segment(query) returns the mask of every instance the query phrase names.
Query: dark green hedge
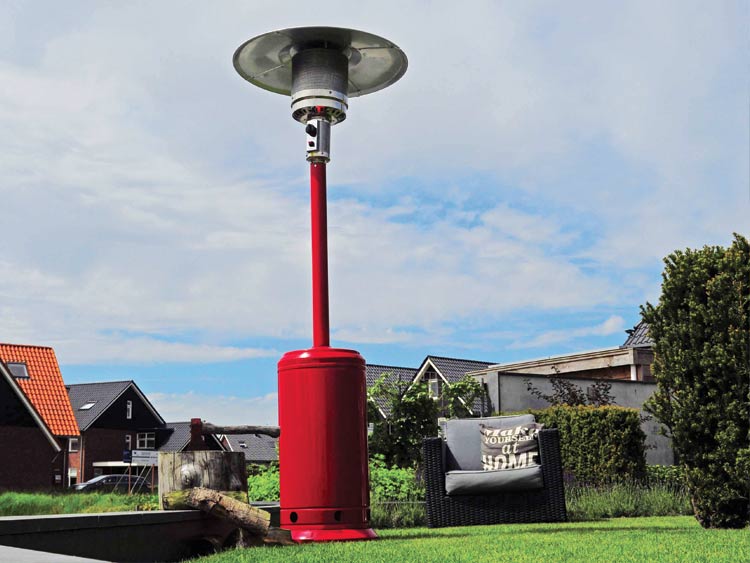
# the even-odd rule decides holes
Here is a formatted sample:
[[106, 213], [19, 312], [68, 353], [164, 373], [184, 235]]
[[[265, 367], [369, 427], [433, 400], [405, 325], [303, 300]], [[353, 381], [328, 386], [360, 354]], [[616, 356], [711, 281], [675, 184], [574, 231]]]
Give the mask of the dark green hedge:
[[579, 482], [591, 484], [598, 484], [636, 480], [643, 481], [646, 477], [645, 446], [645, 435], [640, 426], [640, 415], [637, 409], [612, 406], [597, 407], [589, 406], [554, 406], [547, 409], [532, 411], [536, 419], [548, 428], [558, 428], [560, 432], [561, 450], [564, 470]]

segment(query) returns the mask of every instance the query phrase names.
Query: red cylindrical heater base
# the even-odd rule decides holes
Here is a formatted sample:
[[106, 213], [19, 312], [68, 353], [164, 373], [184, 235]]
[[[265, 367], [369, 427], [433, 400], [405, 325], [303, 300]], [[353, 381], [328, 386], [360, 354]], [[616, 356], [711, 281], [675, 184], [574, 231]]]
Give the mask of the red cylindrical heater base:
[[366, 417], [365, 360], [356, 351], [323, 347], [316, 347], [308, 350], [289, 352], [278, 363], [279, 423], [281, 430], [279, 450], [280, 473], [281, 527], [289, 530], [296, 541], [323, 541], [371, 539], [376, 537], [370, 523]]

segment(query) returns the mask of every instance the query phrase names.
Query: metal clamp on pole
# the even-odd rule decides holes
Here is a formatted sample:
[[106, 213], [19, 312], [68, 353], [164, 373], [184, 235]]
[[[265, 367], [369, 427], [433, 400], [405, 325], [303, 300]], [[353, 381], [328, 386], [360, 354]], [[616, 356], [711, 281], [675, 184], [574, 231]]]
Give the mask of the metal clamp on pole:
[[330, 139], [331, 123], [324, 118], [319, 117], [309, 119], [305, 127], [307, 160], [310, 162], [321, 162], [326, 163], [330, 161]]

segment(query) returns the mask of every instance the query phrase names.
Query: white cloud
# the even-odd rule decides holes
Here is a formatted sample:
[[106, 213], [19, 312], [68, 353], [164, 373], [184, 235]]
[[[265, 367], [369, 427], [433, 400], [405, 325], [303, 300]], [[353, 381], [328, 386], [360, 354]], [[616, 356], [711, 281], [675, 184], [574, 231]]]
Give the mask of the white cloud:
[[[198, 363], [224, 362], [263, 357], [276, 357], [280, 355], [278, 351], [270, 349], [224, 346], [163, 341], [150, 338], [133, 338], [113, 336], [104, 337], [96, 335], [78, 335], [77, 339], [48, 342], [68, 364], [122, 363], [129, 364], [146, 364], [164, 362]], [[84, 342], [80, 336], [87, 336]]]
[[[333, 161], [329, 169], [332, 324], [337, 338], [354, 342], [411, 344], [459, 337], [462, 323], [493, 332], [509, 313], [637, 305], [652, 294], [655, 281], [641, 273], [674, 248], [728, 242], [731, 230], [750, 231], [747, 191], [747, 72], [738, 43], [744, 45], [745, 8], [731, 3], [708, 9], [701, 4], [632, 2], [614, 9], [591, 3], [554, 7], [545, 4], [480, 2], [467, 11], [448, 4], [423, 7], [382, 3], [366, 6], [334, 1], [327, 24], [364, 27], [400, 43], [411, 60], [405, 79], [382, 93], [352, 100], [349, 120], [334, 129]], [[139, 359], [213, 361], [266, 354], [265, 350], [221, 346], [222, 338], [299, 337], [310, 332], [307, 190], [299, 127], [288, 117], [288, 101], [245, 84], [231, 68], [231, 53], [250, 34], [308, 22], [307, 5], [285, 10], [269, 2], [237, 2], [222, 10], [170, 4], [86, 8], [72, 3], [53, 30], [37, 26], [33, 4], [0, 14], [0, 82], [0, 158], [3, 240], [0, 244], [0, 316], [5, 340], [60, 343], [62, 361], [101, 362]], [[532, 339], [539, 344], [561, 342], [554, 331]], [[167, 342], [185, 333], [195, 333], [194, 342]]]
[[169, 422], [187, 421], [193, 418], [200, 418], [213, 424], [236, 425], [277, 425], [277, 407], [278, 397], [276, 393], [271, 393], [264, 396], [254, 397], [243, 397], [232, 395], [207, 395], [203, 393], [188, 392], [179, 394], [173, 393], [149, 393], [149, 399], [165, 420]]
[[621, 334], [625, 329], [625, 322], [623, 318], [614, 314], [598, 325], [565, 330], [554, 330], [544, 332], [528, 340], [519, 340], [508, 346], [512, 349], [533, 348], [538, 348], [556, 344], [566, 343], [574, 341], [578, 339], [590, 336], [606, 336], [616, 334]]

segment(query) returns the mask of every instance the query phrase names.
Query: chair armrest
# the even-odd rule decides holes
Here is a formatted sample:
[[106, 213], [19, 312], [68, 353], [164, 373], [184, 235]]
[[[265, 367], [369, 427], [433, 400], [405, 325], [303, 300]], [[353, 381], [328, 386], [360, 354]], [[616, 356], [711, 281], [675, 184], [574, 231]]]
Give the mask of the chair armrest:
[[559, 430], [555, 428], [544, 429], [539, 432], [540, 459], [541, 463], [546, 487], [553, 486], [558, 486], [562, 487], [563, 480], [562, 469], [562, 458], [560, 448], [560, 439]]
[[431, 494], [436, 494], [441, 496], [445, 495], [445, 473], [443, 465], [443, 440], [439, 437], [423, 438], [423, 448], [424, 480], [428, 496]]

